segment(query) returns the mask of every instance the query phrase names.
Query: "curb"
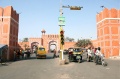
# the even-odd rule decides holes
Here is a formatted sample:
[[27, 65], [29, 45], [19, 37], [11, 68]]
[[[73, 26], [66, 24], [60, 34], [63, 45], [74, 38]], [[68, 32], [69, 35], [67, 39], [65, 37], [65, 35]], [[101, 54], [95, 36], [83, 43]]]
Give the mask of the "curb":
[[69, 63], [69, 62], [65, 59], [61, 60], [59, 60], [60, 65], [70, 64]]
[[118, 60], [120, 60], [120, 56], [112, 56], [114, 57], [110, 57], [109, 59]]

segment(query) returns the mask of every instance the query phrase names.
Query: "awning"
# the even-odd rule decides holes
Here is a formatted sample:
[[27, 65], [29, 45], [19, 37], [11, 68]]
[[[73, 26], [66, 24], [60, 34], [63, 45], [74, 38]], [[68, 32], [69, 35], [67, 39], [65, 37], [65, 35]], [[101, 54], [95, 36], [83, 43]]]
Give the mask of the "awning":
[[0, 44], [0, 60], [1, 58], [4, 59], [4, 58], [7, 59], [7, 57], [8, 45], [4, 44]]
[[8, 45], [2, 44], [0, 44], [0, 50], [5, 49], [3, 48], [8, 48]]

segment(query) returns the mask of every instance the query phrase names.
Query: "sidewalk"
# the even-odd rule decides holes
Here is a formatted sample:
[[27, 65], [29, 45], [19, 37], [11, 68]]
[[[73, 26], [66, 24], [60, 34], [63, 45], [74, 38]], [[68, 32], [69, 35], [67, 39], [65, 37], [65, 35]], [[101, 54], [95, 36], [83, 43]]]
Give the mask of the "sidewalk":
[[111, 56], [113, 57], [109, 57], [109, 59], [118, 60], [120, 60], [120, 56]]

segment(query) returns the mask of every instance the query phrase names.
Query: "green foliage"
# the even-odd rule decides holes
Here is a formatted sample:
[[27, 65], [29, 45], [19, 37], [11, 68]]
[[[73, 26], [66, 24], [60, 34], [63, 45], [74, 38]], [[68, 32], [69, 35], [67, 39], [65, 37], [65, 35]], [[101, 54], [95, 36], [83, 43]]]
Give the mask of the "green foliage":
[[24, 38], [23, 41], [24, 42], [28, 42], [28, 38]]
[[65, 40], [67, 42], [74, 42], [74, 38], [66, 37]]
[[26, 43], [24, 46], [26, 51], [27, 45]]
[[78, 39], [77, 43], [75, 45], [78, 47], [87, 47], [88, 45], [92, 45], [92, 42], [88, 39], [79, 39], [81, 40]]

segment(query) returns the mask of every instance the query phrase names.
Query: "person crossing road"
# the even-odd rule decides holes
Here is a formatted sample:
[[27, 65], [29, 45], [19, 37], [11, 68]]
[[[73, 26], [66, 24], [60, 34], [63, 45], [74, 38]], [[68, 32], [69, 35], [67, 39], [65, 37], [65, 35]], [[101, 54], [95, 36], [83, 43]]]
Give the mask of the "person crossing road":
[[95, 55], [96, 55], [95, 59], [95, 63], [98, 64], [100, 59], [101, 61], [102, 59], [103, 54], [101, 52], [101, 48], [99, 46], [98, 49], [96, 51]]

